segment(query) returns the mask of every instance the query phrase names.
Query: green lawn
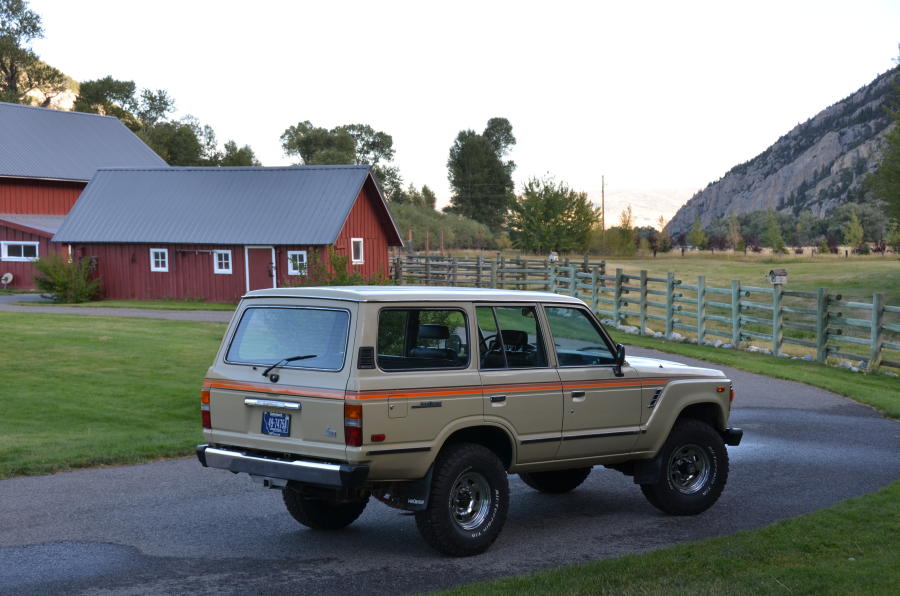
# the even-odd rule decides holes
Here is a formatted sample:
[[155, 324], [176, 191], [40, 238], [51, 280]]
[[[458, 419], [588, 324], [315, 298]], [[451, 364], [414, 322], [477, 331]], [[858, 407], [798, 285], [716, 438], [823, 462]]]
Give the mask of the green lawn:
[[0, 378], [3, 384], [0, 400], [0, 477], [47, 473], [85, 466], [142, 462], [158, 458], [187, 455], [200, 440], [199, 389], [223, 334], [226, 324], [65, 315], [0, 313], [0, 327], [5, 334], [0, 346]]
[[236, 304], [226, 303], [217, 303], [188, 300], [148, 300], [144, 301], [132, 300], [102, 300], [81, 303], [69, 304], [46, 302], [38, 302], [20, 301], [13, 304], [24, 306], [37, 306], [56, 307], [60, 306], [75, 307], [133, 308], [142, 309], [169, 310], [197, 310], [232, 311], [236, 309]]
[[532, 594], [697, 595], [738, 594], [829, 594], [892, 595], [897, 593], [900, 580], [900, 482], [896, 482], [876, 493], [848, 500], [824, 510], [774, 524], [765, 528], [668, 548], [642, 555], [632, 555], [485, 583], [468, 585], [446, 593], [456, 595]]
[[622, 333], [615, 330], [609, 330], [615, 340], [626, 345], [639, 346], [691, 357], [777, 378], [801, 382], [828, 390], [874, 407], [882, 413], [896, 419], [900, 419], [900, 378], [879, 374], [869, 375], [807, 361], [776, 358], [768, 355], [729, 349], [722, 349], [692, 344], [671, 342], [659, 339]]

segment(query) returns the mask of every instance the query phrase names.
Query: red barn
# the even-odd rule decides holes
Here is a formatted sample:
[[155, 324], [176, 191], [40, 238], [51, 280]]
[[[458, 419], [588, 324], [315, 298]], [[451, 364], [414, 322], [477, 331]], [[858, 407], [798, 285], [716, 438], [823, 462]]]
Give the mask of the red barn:
[[326, 264], [329, 246], [347, 259], [347, 268], [368, 278], [377, 274], [388, 275], [388, 246], [402, 246], [401, 238], [369, 166], [231, 167], [180, 167], [144, 169], [102, 169], [97, 172], [54, 237], [54, 243], [68, 245], [74, 257], [94, 257], [105, 297], [121, 299], [179, 299], [200, 298], [212, 301], [235, 301], [248, 290], [300, 284], [311, 262]]
[[165, 166], [165, 162], [117, 119], [98, 115], [53, 110], [0, 102], [0, 274], [13, 273], [13, 288], [31, 289], [33, 269], [31, 262], [53, 250], [50, 240], [90, 179], [98, 168], [123, 166], [146, 167]]

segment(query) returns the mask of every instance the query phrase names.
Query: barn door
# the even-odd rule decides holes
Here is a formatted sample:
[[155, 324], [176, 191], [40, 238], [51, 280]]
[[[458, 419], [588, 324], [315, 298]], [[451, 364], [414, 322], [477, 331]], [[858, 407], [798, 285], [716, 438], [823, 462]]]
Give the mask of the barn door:
[[275, 252], [273, 247], [245, 246], [245, 262], [247, 291], [276, 287]]

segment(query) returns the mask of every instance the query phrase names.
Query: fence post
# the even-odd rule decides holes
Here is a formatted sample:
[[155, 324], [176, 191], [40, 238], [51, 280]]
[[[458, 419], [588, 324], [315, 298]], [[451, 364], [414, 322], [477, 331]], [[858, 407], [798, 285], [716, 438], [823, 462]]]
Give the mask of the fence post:
[[697, 306], [696, 310], [697, 318], [697, 344], [702, 345], [705, 338], [705, 276], [698, 276], [697, 287]]
[[548, 270], [548, 291], [555, 293], [557, 290], [557, 266], [555, 262], [549, 266]]
[[[544, 259], [543, 263], [545, 279], [546, 283], [545, 288], [546, 291], [555, 291], [555, 279], [553, 281], [551, 285], [551, 265], [547, 259]], [[554, 290], [550, 290], [552, 284], [554, 288]], [[555, 272], [553, 272], [553, 277], [555, 278]]]
[[772, 321], [772, 347], [773, 355], [777, 356], [781, 351], [783, 336], [783, 318], [782, 307], [783, 287], [780, 283], [773, 286], [773, 300], [772, 304], [773, 308]]
[[665, 339], [670, 339], [673, 332], [674, 318], [674, 295], [675, 281], [673, 272], [667, 272], [666, 293], [665, 331]]
[[424, 285], [429, 285], [431, 282], [431, 259], [426, 254], [425, 259], [425, 264], [426, 268], [425, 275]]
[[[605, 260], [601, 260], [600, 265], [600, 275], [605, 277], [606, 273], [606, 264]], [[601, 285], [605, 287], [605, 282], [606, 281], [601, 278], [601, 282], [600, 280]]]
[[501, 253], [498, 258], [498, 265], [497, 263], [499, 279], [497, 287], [504, 287], [504, 277], [505, 279], [504, 272], [505, 262], [504, 258]]
[[479, 253], [476, 263], [477, 267], [476, 282], [476, 287], [482, 287], [482, 277], [483, 255]]
[[639, 335], [645, 335], [647, 315], [647, 270], [640, 270], [640, 315], [639, 319], [640, 323], [639, 330]]
[[825, 363], [827, 359], [827, 338], [828, 306], [827, 288], [820, 287], [817, 291], [816, 306], [817, 313], [816, 316], [816, 358], [818, 362]]
[[578, 292], [577, 283], [578, 283], [577, 270], [576, 266], [572, 265], [570, 271], [570, 292], [571, 296], [576, 297], [578, 296]]
[[731, 343], [735, 349], [740, 348], [741, 336], [740, 311], [740, 306], [741, 284], [739, 280], [731, 280], [731, 307], [732, 311], [731, 330]]
[[591, 269], [591, 299], [592, 311], [596, 313], [599, 302], [599, 290], [598, 286], [599, 278], [599, 267], [595, 265]]
[[458, 265], [456, 257], [451, 257], [451, 269], [450, 267], [451, 285], [453, 286], [457, 286]]
[[490, 260], [490, 286], [493, 288], [499, 287], [497, 285], [497, 277], [498, 271], [497, 267], [498, 263], [497, 260]]
[[867, 367], [867, 372], [875, 372], [880, 365], [883, 340], [882, 328], [884, 307], [884, 294], [879, 292], [873, 295], [871, 326], [871, 336], [870, 355]]
[[394, 273], [395, 283], [399, 285], [402, 279], [402, 257], [395, 257], [394, 262], [395, 264], [394, 269]]
[[613, 313], [614, 325], [620, 325], [620, 305], [622, 294], [622, 282], [623, 270], [620, 268], [616, 268], [614, 296]]

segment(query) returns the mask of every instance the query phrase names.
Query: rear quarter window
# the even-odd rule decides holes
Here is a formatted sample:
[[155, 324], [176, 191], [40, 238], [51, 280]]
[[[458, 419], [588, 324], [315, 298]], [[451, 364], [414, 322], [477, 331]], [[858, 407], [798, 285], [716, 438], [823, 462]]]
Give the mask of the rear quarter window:
[[377, 353], [377, 364], [383, 370], [438, 369], [447, 368], [466, 368], [469, 362], [469, 335], [466, 317], [463, 311], [454, 309], [417, 309], [396, 308], [380, 310], [379, 318]]
[[348, 338], [350, 315], [348, 311], [339, 309], [286, 307], [250, 307], [245, 310], [230, 343], [225, 360], [230, 363], [268, 366], [286, 358], [304, 355], [314, 355], [313, 357], [290, 363], [286, 368], [297, 368], [327, 370], [340, 370], [344, 363]]

